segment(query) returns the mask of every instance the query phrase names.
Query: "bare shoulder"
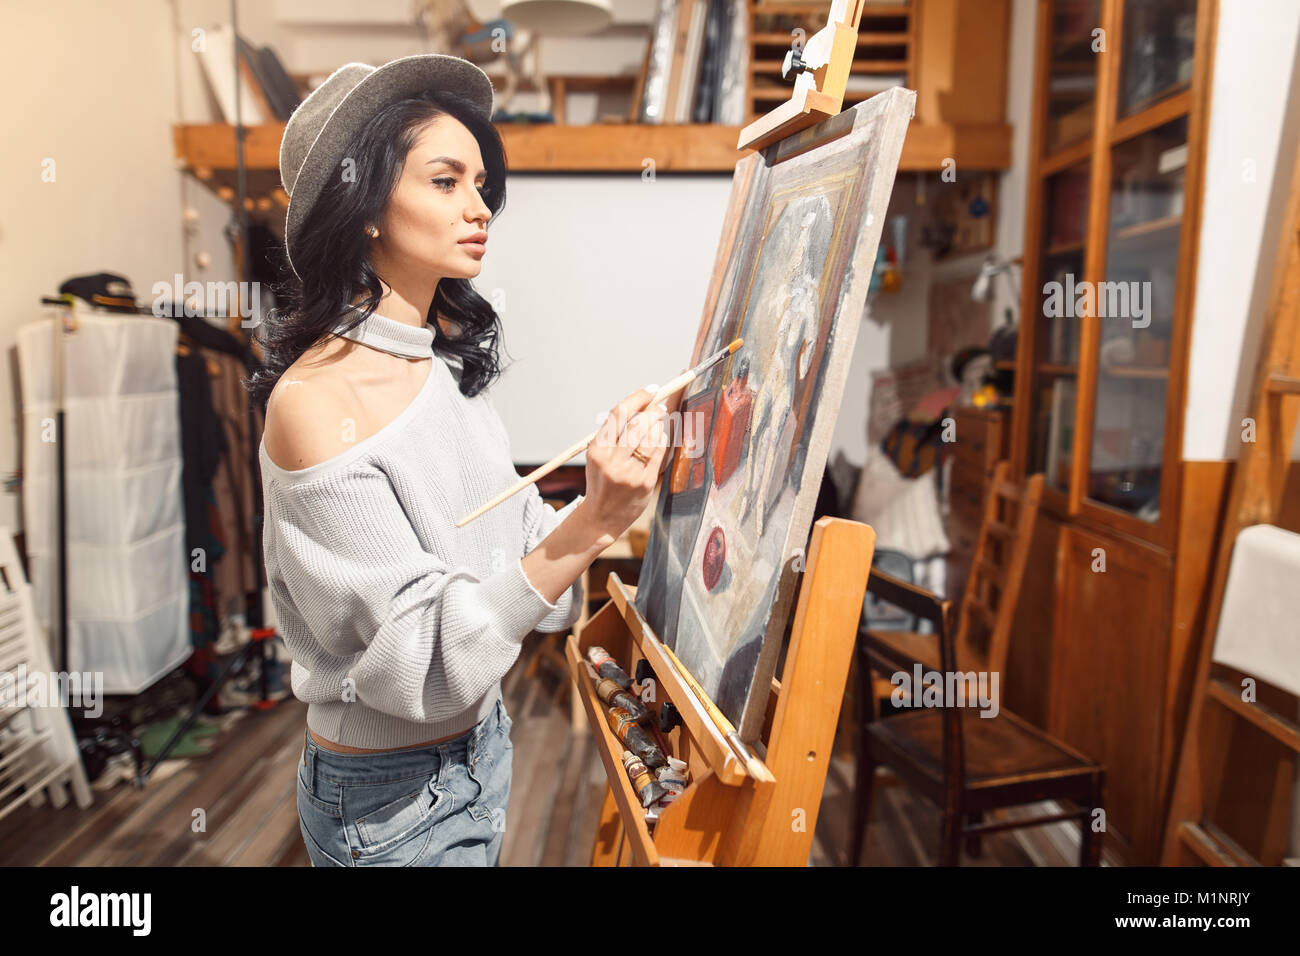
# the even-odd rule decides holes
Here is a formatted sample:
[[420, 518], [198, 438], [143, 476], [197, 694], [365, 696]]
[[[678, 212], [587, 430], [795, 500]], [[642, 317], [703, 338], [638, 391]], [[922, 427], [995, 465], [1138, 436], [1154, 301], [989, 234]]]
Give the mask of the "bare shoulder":
[[285, 470], [299, 470], [327, 461], [350, 447], [344, 427], [354, 404], [348, 379], [336, 369], [327, 367], [303, 371], [291, 366], [283, 374], [269, 396], [266, 409], [264, 437], [267, 453], [273, 463]]

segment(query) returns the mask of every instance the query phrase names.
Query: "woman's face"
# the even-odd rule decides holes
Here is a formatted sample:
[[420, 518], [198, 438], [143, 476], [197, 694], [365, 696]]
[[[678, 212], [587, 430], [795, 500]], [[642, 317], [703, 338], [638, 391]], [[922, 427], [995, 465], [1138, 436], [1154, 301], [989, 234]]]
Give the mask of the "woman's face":
[[451, 278], [474, 278], [479, 274], [486, 246], [465, 241], [475, 237], [485, 243], [486, 224], [492, 215], [481, 194], [486, 178], [478, 141], [460, 121], [445, 114], [435, 119], [419, 134], [404, 163], [404, 167], [379, 224], [379, 236], [371, 241], [371, 252], [376, 271]]

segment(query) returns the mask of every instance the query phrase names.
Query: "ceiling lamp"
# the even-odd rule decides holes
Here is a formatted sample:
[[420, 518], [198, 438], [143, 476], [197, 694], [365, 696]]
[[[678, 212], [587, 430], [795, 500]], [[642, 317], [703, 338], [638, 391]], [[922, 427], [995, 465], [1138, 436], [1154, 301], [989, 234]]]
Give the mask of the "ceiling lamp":
[[598, 32], [606, 28], [613, 20], [611, 0], [503, 0], [500, 16], [517, 27], [547, 35], [580, 35]]

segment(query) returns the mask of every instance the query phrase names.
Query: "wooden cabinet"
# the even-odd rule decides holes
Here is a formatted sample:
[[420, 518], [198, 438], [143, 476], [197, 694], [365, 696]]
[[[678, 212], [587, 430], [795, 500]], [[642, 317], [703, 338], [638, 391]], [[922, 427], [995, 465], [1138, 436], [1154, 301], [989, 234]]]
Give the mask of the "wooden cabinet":
[[[1013, 634], [1008, 703], [1108, 767], [1108, 823], [1135, 863], [1156, 863], [1171, 766], [1185, 715], [1189, 633], [1204, 585], [1206, 562], [1186, 507], [1209, 508], [1202, 535], [1214, 529], [1223, 475], [1182, 463], [1182, 424], [1200, 212], [1216, 0], [1040, 0], [1021, 314], [1010, 456], [1014, 475], [1044, 473], [1044, 521], [1034, 544], [1040, 561], [1032, 562]], [[1035, 588], [1049, 588], [1051, 601], [1034, 599]]]
[[1048, 725], [1053, 733], [1107, 765], [1106, 822], [1121, 830], [1130, 842], [1130, 861], [1158, 852], [1158, 845], [1143, 845], [1160, 834], [1158, 777], [1163, 734], [1166, 730], [1162, 706], [1166, 686], [1172, 591], [1172, 560], [1163, 550], [1074, 526], [1064, 526], [1059, 547], [1060, 570], [1055, 612], [1056, 652], [1052, 660]]

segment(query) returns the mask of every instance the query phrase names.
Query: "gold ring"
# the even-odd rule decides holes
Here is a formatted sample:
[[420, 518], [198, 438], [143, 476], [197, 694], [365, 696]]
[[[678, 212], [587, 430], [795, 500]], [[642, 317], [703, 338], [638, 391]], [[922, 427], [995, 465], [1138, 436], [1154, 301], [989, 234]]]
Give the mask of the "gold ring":
[[647, 466], [650, 462], [650, 456], [646, 455], [638, 449], [634, 449], [631, 453], [632, 456]]

